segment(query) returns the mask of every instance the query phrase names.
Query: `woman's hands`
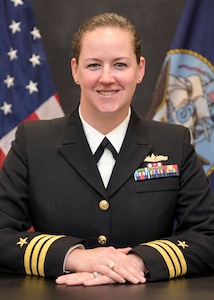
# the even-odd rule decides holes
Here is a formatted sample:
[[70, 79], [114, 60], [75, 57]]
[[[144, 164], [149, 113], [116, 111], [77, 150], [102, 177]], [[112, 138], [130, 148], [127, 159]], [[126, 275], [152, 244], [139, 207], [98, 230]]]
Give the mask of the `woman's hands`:
[[145, 283], [146, 281], [144, 274], [146, 270], [142, 258], [135, 254], [128, 254], [131, 249], [130, 247], [117, 249], [113, 247], [108, 247], [104, 248], [89, 249], [88, 250], [78, 249], [73, 250], [68, 256], [66, 262], [65, 268], [73, 273], [60, 276], [56, 280], [56, 284], [77, 285], [83, 285], [87, 286], [107, 284], [116, 283], [124, 283], [127, 281], [134, 284]]

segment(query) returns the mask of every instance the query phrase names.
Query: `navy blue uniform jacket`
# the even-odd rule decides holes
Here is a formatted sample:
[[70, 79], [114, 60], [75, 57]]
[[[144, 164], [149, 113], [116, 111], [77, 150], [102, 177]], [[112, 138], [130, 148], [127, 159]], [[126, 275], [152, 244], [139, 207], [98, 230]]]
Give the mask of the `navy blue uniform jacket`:
[[[134, 252], [142, 257], [148, 270], [147, 278], [152, 281], [166, 279], [192, 273], [206, 272], [214, 270], [214, 199], [200, 162], [190, 142], [189, 130], [180, 126], [164, 124], [149, 120], [141, 119], [132, 111], [130, 123], [107, 188], [104, 188], [98, 169], [83, 131], [77, 109], [69, 115], [55, 120], [28, 122], [21, 124], [17, 131], [15, 140], [2, 168], [0, 176], [0, 269], [13, 272], [25, 273], [34, 275], [55, 277], [62, 274], [64, 258], [69, 248], [77, 243], [83, 243], [86, 248], [113, 246], [118, 247], [132, 246]], [[165, 173], [164, 177], [156, 178], [151, 175], [156, 163], [151, 158], [160, 157], [160, 169], [169, 168], [174, 165], [178, 168], [179, 174]], [[138, 180], [134, 176], [136, 169], [138, 176], [142, 172], [142, 177]], [[150, 179], [144, 178], [150, 166]], [[100, 201], [105, 199], [108, 205], [100, 206]], [[35, 227], [33, 232], [28, 230], [31, 226]]]

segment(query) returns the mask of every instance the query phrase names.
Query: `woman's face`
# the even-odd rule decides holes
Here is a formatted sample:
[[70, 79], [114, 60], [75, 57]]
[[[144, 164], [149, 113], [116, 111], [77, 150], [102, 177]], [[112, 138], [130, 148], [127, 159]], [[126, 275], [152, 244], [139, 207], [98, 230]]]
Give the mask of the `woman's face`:
[[72, 72], [75, 82], [80, 85], [81, 91], [81, 98], [80, 100], [82, 113], [87, 112], [87, 119], [93, 118], [97, 114], [107, 115], [117, 114], [121, 117], [126, 117], [132, 98], [136, 88], [136, 84], [142, 81], [145, 69], [145, 61], [142, 56], [139, 64], [137, 61], [134, 51], [133, 38], [129, 31], [117, 28], [105, 27], [99, 27], [93, 31], [85, 33], [81, 42], [81, 48], [78, 65], [74, 57], [71, 62]]

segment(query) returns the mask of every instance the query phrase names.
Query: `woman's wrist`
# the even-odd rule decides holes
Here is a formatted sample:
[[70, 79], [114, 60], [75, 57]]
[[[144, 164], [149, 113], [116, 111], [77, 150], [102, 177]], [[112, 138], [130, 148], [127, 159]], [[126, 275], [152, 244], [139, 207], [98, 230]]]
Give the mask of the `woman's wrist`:
[[64, 268], [65, 272], [75, 272], [76, 270], [75, 271], [75, 266], [74, 264], [77, 260], [77, 256], [79, 251], [83, 251], [85, 249], [83, 245], [76, 245], [76, 246], [71, 248], [67, 254], [65, 258], [64, 264]]

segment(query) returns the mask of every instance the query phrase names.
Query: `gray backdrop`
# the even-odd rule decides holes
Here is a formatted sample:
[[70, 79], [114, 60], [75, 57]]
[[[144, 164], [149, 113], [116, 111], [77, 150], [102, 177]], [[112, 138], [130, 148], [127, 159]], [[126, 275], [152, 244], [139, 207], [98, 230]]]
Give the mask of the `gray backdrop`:
[[70, 61], [71, 55], [70, 44], [74, 33], [80, 25], [90, 16], [102, 12], [116, 12], [125, 16], [133, 22], [142, 37], [143, 43], [143, 54], [147, 60], [146, 74], [143, 83], [137, 87], [137, 90], [133, 100], [133, 106], [143, 117], [146, 114], [159, 73], [166, 53], [170, 46], [185, 0], [88, 0], [32, 0], [34, 10], [46, 53], [50, 66], [56, 88], [61, 100], [65, 113], [69, 113], [77, 104], [79, 100], [79, 88], [73, 83], [70, 70]]

